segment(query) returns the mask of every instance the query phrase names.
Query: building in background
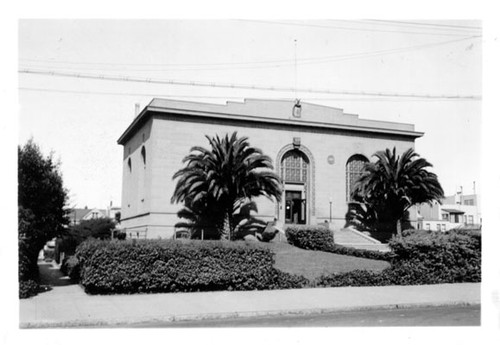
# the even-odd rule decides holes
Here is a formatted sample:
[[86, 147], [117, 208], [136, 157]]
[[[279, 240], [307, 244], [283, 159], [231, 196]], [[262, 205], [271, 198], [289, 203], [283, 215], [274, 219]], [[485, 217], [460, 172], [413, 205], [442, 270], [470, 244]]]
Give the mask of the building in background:
[[121, 225], [128, 237], [151, 238], [171, 238], [174, 234], [174, 226], [179, 220], [177, 213], [182, 206], [170, 202], [175, 186], [173, 174], [183, 167], [182, 160], [193, 146], [209, 147], [205, 136], [224, 135], [236, 131], [240, 137], [248, 137], [251, 145], [262, 149], [265, 154], [271, 157], [277, 173], [283, 180], [283, 194], [281, 203], [275, 203], [263, 197], [256, 199], [259, 217], [263, 220], [294, 224], [322, 224], [326, 222], [338, 229], [344, 227], [346, 214], [350, 201], [350, 191], [363, 166], [376, 151], [396, 147], [398, 153], [414, 147], [415, 139], [421, 137], [424, 133], [414, 131], [414, 125], [361, 119], [357, 115], [347, 114], [341, 109], [312, 104], [281, 100], [246, 100], [242, 102], [229, 102], [224, 105], [177, 101], [162, 99], [153, 99], [135, 118], [118, 140], [123, 147], [123, 176]]
[[103, 218], [110, 218], [119, 222], [119, 214], [117, 217], [117, 213], [120, 214], [121, 208], [119, 207], [113, 207], [111, 202], [110, 205], [107, 209], [99, 209], [95, 208], [89, 209], [88, 207], [82, 208], [72, 208], [69, 214], [70, 221], [70, 225], [75, 225], [79, 224], [83, 220], [87, 220]]
[[413, 225], [416, 229], [438, 231], [446, 231], [451, 229], [462, 228], [481, 229], [482, 219], [480, 203], [480, 197], [476, 194], [472, 194], [464, 195], [461, 188], [455, 195], [449, 196], [441, 200], [441, 204], [435, 202], [431, 205], [427, 204], [418, 205], [410, 210], [411, 217]]

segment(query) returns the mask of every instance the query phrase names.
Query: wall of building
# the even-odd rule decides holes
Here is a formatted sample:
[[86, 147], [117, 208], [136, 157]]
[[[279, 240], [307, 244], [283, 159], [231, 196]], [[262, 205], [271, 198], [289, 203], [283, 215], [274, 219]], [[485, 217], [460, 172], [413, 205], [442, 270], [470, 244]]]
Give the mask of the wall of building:
[[[122, 199], [121, 218], [123, 227], [133, 228], [136, 231], [145, 231], [146, 227], [149, 222], [148, 215], [151, 209], [150, 198], [152, 182], [152, 170], [150, 162], [152, 161], [151, 129], [153, 121], [149, 120], [146, 124], [139, 129], [123, 147], [122, 195]], [[145, 164], [142, 154], [144, 148], [146, 155], [146, 160]], [[131, 163], [131, 169], [129, 166], [129, 159]]]
[[451, 223], [447, 221], [439, 220], [422, 220], [420, 223], [420, 227], [417, 227], [417, 229], [422, 230], [440, 231], [445, 232], [457, 227], [461, 225], [460, 223]]
[[[240, 136], [247, 136], [251, 145], [260, 148], [275, 161], [280, 150], [293, 143], [294, 138], [300, 138], [300, 147], [311, 154], [310, 167], [314, 166], [314, 181], [308, 206], [314, 206], [314, 212], [310, 212], [309, 223], [315, 224], [330, 220], [330, 199], [332, 203], [332, 220], [335, 229], [343, 227], [347, 210], [346, 195], [346, 162], [353, 154], [361, 154], [369, 159], [374, 152], [396, 146], [398, 154], [414, 146], [413, 139], [386, 135], [348, 132], [344, 131], [292, 127], [280, 124], [273, 125], [269, 124], [245, 123], [216, 119], [185, 118], [171, 115], [156, 115], [125, 144], [124, 155], [122, 219], [122, 226], [137, 231], [147, 231], [148, 237], [152, 238], [173, 236], [175, 223], [179, 221], [176, 215], [181, 206], [170, 203], [175, 186], [172, 176], [183, 166], [182, 160], [189, 152], [190, 148], [196, 145], [208, 147], [208, 142], [205, 136], [223, 135], [237, 131]], [[276, 217], [283, 218], [283, 204], [279, 205], [280, 211], [277, 215], [277, 205], [263, 197], [257, 199], [260, 219], [272, 220]], [[146, 145], [148, 161], [144, 174], [141, 168], [140, 147]], [[130, 157], [133, 165], [132, 172], [128, 171], [127, 161]], [[328, 156], [333, 156], [334, 162], [330, 165]], [[142, 142], [143, 133], [147, 139]], [[130, 216], [135, 218], [127, 220]]]
[[[464, 196], [457, 194], [458, 195], [448, 196], [442, 199], [440, 204], [436, 202], [431, 205], [427, 204], [418, 205], [412, 209], [412, 213], [411, 217], [413, 226], [418, 229], [435, 231], [439, 230], [443, 231], [443, 223], [446, 231], [460, 226], [473, 224], [478, 225], [482, 224], [481, 212], [478, 195], [468, 195]], [[455, 220], [455, 213], [448, 212], [445, 210], [456, 210], [464, 213], [458, 214], [458, 221]], [[465, 200], [472, 204], [464, 205]], [[448, 219], [443, 215], [448, 213]]]

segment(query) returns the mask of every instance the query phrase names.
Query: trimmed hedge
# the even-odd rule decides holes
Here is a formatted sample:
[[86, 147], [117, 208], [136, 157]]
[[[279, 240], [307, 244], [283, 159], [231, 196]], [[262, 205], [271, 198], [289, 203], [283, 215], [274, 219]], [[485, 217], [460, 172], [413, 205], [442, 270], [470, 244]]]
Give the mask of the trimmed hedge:
[[23, 281], [19, 281], [19, 298], [22, 299], [28, 298], [37, 295], [40, 289], [39, 285], [36, 281], [32, 280], [27, 280]]
[[70, 279], [78, 281], [80, 276], [79, 268], [80, 270], [79, 260], [73, 255], [74, 256], [69, 256], [64, 258], [60, 269], [62, 273], [70, 277]]
[[334, 244], [334, 246], [326, 251], [336, 254], [353, 256], [370, 259], [377, 260], [391, 261], [394, 256], [391, 252], [383, 252], [372, 250], [360, 249], [349, 247], [341, 246], [343, 245]]
[[290, 244], [303, 249], [312, 250], [329, 251], [334, 245], [334, 240], [332, 231], [322, 226], [305, 226], [295, 225], [287, 227], [286, 231], [285, 231], [287, 239]]
[[80, 267], [80, 282], [88, 293], [99, 294], [151, 292], [184, 292], [201, 291], [300, 288], [307, 284], [307, 279], [279, 271], [273, 267], [274, 261], [273, 253], [267, 249], [242, 243], [211, 241], [201, 241], [142, 240], [138, 241], [86, 241], [77, 248], [76, 254]]
[[336, 254], [353, 256], [377, 260], [390, 260], [392, 256], [390, 253], [384, 253], [376, 251], [345, 247], [334, 243], [333, 232], [322, 226], [291, 226], [286, 229], [287, 242], [297, 247], [308, 250], [315, 250], [329, 252]]
[[481, 277], [481, 236], [464, 233], [459, 233], [451, 231], [447, 233], [431, 232], [413, 231], [400, 238], [394, 238], [389, 244], [397, 260], [403, 262], [415, 262], [421, 264], [432, 278], [438, 281], [451, 282], [480, 281]]
[[317, 286], [333, 287], [344, 286], [371, 286], [394, 285], [415, 285], [470, 282], [481, 282], [481, 236], [477, 234], [458, 233], [451, 231], [447, 233], [442, 233], [419, 231], [406, 232], [402, 238], [393, 238], [389, 243], [394, 255], [391, 261], [392, 266], [379, 273], [358, 270], [341, 274], [324, 275], [313, 283]]
[[26, 240], [18, 239], [18, 271], [19, 293], [19, 298], [28, 298], [37, 294], [40, 288], [38, 283], [39, 277], [37, 262], [36, 260], [37, 254], [34, 247], [29, 244]]

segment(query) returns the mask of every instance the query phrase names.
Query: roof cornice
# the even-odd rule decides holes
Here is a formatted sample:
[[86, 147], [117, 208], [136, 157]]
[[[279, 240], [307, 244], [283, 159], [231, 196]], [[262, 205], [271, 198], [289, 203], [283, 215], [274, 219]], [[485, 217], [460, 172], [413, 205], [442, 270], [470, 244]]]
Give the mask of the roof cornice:
[[176, 108], [155, 106], [150, 104], [146, 106], [123, 133], [118, 140], [118, 144], [123, 145], [139, 126], [150, 118], [154, 114], [170, 114], [180, 116], [199, 118], [206, 118], [224, 121], [232, 121], [251, 122], [265, 124], [269, 124], [293, 127], [311, 128], [315, 128], [346, 131], [372, 133], [402, 136], [413, 138], [423, 137], [424, 133], [411, 130], [405, 130], [365, 126], [322, 122], [277, 118], [225, 113], [221, 113], [208, 111], [192, 110], [184, 110]]

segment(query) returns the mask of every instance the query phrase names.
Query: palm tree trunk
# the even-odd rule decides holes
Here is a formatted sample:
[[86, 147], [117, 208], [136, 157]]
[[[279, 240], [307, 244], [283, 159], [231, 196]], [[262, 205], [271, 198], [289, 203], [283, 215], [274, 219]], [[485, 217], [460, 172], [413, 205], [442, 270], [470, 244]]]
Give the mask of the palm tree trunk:
[[397, 221], [396, 228], [397, 232], [397, 236], [400, 237], [402, 236], [402, 224], [401, 219], [398, 219]]
[[222, 239], [231, 241], [233, 240], [232, 222], [231, 216], [229, 212], [226, 212], [224, 219], [223, 234]]

